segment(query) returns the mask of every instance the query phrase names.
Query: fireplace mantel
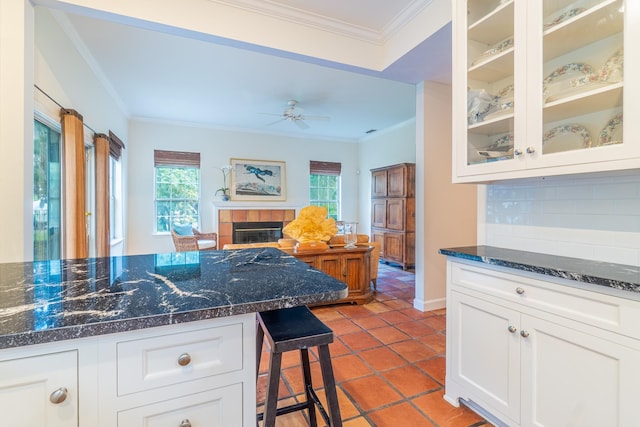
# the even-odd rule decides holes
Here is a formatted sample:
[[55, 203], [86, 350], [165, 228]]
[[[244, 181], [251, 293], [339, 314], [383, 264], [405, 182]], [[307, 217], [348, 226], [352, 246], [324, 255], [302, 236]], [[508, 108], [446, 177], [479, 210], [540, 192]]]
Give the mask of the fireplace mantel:
[[266, 208], [264, 209], [252, 208], [246, 209], [218, 209], [218, 248], [223, 249], [225, 244], [231, 244], [233, 237], [233, 222], [266, 222], [275, 221], [282, 222], [284, 227], [295, 219], [295, 209], [276, 209]]

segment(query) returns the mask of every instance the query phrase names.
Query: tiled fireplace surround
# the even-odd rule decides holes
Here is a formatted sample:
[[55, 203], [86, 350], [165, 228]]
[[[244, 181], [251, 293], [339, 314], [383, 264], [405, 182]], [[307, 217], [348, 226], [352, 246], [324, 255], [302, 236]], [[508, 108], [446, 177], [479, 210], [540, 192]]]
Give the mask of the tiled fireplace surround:
[[225, 244], [232, 244], [233, 234], [233, 222], [283, 222], [283, 226], [285, 226], [295, 219], [295, 209], [218, 209], [218, 248], [223, 249]]

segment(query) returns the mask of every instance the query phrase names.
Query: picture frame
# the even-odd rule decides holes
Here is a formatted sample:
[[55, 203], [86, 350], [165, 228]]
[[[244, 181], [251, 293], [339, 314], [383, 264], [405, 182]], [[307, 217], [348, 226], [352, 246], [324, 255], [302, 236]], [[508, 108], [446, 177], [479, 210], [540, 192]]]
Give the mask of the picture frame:
[[231, 172], [231, 179], [230, 194], [231, 200], [242, 201], [286, 201], [286, 165], [284, 161], [276, 161], [230, 158]]

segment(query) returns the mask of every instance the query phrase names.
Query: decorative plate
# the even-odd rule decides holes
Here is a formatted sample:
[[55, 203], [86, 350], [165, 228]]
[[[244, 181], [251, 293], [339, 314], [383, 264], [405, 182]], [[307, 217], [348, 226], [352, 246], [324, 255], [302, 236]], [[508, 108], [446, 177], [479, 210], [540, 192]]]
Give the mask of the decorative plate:
[[558, 126], [544, 133], [543, 140], [543, 147], [544, 153], [550, 153], [575, 150], [592, 147], [592, 140], [589, 131], [583, 126], [579, 124], [568, 124]]
[[572, 82], [586, 76], [587, 77], [594, 76], [593, 69], [589, 64], [583, 63], [570, 63], [556, 69], [545, 78], [543, 82], [543, 93], [546, 101], [558, 98], [562, 96], [566, 96], [568, 92], [575, 90], [576, 86], [572, 86]]
[[623, 80], [623, 71], [624, 55], [622, 47], [612, 55], [605, 63], [599, 72], [598, 77], [601, 81], [605, 81], [610, 83], [614, 83], [619, 82]]
[[497, 139], [490, 145], [486, 149], [477, 151], [478, 155], [488, 158], [495, 158], [508, 157], [513, 156], [514, 138], [512, 134], [507, 134]]
[[586, 10], [586, 8], [578, 7], [559, 14], [552, 20], [544, 24], [543, 29], [547, 30], [571, 18], [580, 14]]
[[510, 37], [494, 45], [481, 54], [479, 57], [472, 62], [471, 66], [473, 66], [480, 62], [481, 62], [492, 56], [496, 55], [512, 47], [514, 43], [513, 37]]
[[610, 120], [608, 122], [602, 130], [599, 137], [599, 146], [612, 145], [622, 143], [623, 115], [622, 113], [619, 113]]

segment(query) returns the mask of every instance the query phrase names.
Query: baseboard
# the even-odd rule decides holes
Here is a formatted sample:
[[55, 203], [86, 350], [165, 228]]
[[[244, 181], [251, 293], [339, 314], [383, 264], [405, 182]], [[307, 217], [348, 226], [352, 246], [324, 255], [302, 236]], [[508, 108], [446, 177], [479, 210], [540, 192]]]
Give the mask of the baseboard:
[[446, 307], [446, 298], [438, 298], [440, 299], [426, 300], [420, 300], [414, 299], [413, 303], [413, 307], [419, 310], [424, 312], [429, 311], [438, 310]]

